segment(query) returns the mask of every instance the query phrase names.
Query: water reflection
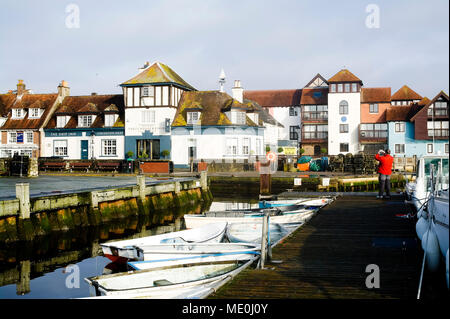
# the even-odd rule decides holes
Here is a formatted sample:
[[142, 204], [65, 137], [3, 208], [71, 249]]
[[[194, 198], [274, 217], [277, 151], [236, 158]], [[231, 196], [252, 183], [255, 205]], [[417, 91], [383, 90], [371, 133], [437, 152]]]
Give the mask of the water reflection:
[[[89, 296], [89, 288], [84, 278], [103, 274], [128, 270], [111, 263], [109, 259], [103, 257], [100, 243], [117, 239], [129, 239], [155, 235], [185, 229], [183, 214], [200, 213], [212, 209], [217, 210], [243, 208], [251, 205], [255, 205], [255, 201], [251, 204], [249, 200], [236, 202], [224, 199], [193, 208], [175, 211], [164, 211], [156, 212], [150, 216], [134, 216], [125, 220], [113, 221], [103, 225], [78, 228], [64, 232], [55, 232], [45, 236], [34, 237], [32, 241], [24, 242], [0, 243], [0, 298], [76, 298]], [[69, 265], [75, 265], [74, 269], [79, 269], [79, 274], [75, 273]]]

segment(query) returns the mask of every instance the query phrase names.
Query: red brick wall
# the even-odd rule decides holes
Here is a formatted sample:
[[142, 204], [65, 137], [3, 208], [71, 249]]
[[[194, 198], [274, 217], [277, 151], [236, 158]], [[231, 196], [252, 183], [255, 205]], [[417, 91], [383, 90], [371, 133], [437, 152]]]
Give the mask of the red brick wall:
[[382, 123], [386, 122], [386, 110], [390, 105], [390, 103], [377, 103], [378, 105], [378, 113], [370, 113], [370, 106], [369, 108], [370, 103], [361, 103], [361, 110], [360, 115], [361, 123]]
[[167, 162], [141, 162], [140, 167], [143, 173], [169, 173], [169, 163]]

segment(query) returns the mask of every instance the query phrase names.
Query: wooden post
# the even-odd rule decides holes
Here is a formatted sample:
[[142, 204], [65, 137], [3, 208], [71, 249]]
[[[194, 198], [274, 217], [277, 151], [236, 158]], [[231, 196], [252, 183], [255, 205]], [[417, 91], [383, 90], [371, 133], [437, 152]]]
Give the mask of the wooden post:
[[261, 248], [260, 268], [260, 269], [264, 269], [264, 265], [266, 260], [267, 250], [267, 245], [268, 237], [267, 239], [268, 231], [268, 219], [269, 217], [267, 213], [265, 213], [263, 219], [262, 231]]
[[208, 190], [208, 186], [207, 171], [201, 171], [200, 174], [200, 180], [202, 191], [206, 191]]
[[137, 183], [139, 191], [139, 196], [142, 201], [146, 200], [145, 199], [145, 187], [146, 189], [145, 182], [145, 175], [137, 175]]
[[17, 183], [16, 186], [16, 196], [19, 200], [20, 216], [20, 218], [25, 219], [31, 218], [30, 217], [30, 200], [29, 187], [29, 183]]
[[270, 161], [265, 162], [267, 163], [260, 163], [260, 195], [270, 195], [271, 193], [271, 182], [270, 165]]

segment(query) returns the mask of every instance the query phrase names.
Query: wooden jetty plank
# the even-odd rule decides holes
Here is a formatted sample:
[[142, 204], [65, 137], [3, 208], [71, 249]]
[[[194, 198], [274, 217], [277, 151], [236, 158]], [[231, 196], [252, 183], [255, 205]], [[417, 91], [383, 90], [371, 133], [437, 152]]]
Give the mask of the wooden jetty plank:
[[[368, 197], [344, 196], [324, 208], [304, 225], [276, 246], [272, 252], [274, 260], [282, 260], [282, 264], [267, 264], [264, 270], [248, 268], [208, 298], [221, 298], [256, 299], [260, 298], [277, 299], [301, 298], [314, 299], [321, 298], [338, 299], [415, 299], [417, 291], [423, 254], [415, 233], [415, 219], [396, 218], [396, 214], [406, 214], [408, 210], [400, 196], [388, 201]], [[380, 270], [380, 288], [366, 288], [366, 279], [371, 273], [366, 271], [366, 266], [376, 264]], [[431, 288], [432, 278], [424, 282], [424, 290], [428, 292], [427, 298], [435, 298], [444, 292], [441, 288], [445, 286], [445, 273], [437, 289]]]

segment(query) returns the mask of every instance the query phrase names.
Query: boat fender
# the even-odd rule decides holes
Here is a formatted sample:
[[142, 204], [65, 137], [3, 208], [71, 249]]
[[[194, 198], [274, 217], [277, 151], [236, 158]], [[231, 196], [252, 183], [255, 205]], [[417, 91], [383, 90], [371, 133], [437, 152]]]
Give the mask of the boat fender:
[[426, 255], [426, 261], [428, 269], [432, 272], [438, 271], [440, 260], [440, 250], [439, 245], [436, 234], [432, 230], [428, 230], [423, 234], [422, 243], [422, 247]]
[[447, 249], [446, 256], [446, 277], [447, 287], [449, 290], [449, 249]]
[[422, 240], [423, 234], [427, 231], [428, 227], [428, 221], [421, 217], [421, 219], [420, 217], [416, 223], [416, 232], [419, 239]]

